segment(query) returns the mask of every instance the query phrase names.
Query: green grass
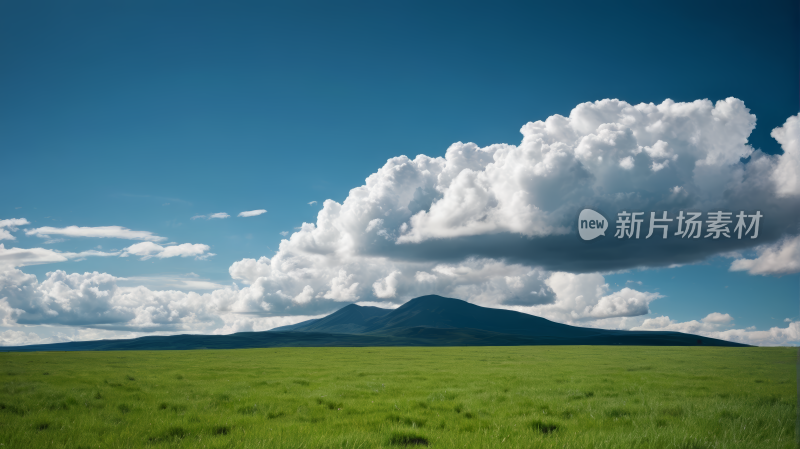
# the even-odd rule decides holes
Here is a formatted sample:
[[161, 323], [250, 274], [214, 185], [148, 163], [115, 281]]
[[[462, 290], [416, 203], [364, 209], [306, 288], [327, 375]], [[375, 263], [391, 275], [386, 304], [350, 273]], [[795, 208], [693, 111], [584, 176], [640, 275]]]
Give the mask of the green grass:
[[0, 443], [3, 448], [125, 448], [129, 447], [244, 448], [485, 448], [786, 448], [795, 447], [796, 385], [796, 348], [769, 348], [540, 346], [534, 347], [366, 348], [283, 348], [238, 350], [117, 352], [0, 353]]

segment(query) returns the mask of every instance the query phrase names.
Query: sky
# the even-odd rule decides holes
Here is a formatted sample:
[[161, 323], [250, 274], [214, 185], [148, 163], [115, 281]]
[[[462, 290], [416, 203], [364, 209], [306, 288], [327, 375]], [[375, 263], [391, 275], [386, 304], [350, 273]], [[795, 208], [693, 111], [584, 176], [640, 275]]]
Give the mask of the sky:
[[[800, 344], [800, 118], [800, 12], [796, 2], [633, 2], [546, 4], [527, 2], [99, 2], [80, 2], [9, 1], [0, 3], [0, 191], [0, 345], [13, 345], [159, 334], [259, 331], [328, 314], [349, 303], [394, 308], [417, 296], [431, 293], [533, 314], [572, 325], [621, 329], [675, 330], [758, 345]], [[704, 227], [710, 211], [732, 212], [731, 236], [691, 238], [676, 234], [679, 212], [700, 212]], [[608, 220], [607, 234], [587, 242], [578, 237], [578, 213], [588, 207]], [[619, 213], [644, 212], [641, 237], [614, 237]], [[670, 217], [668, 238], [646, 237], [652, 212]], [[745, 211], [748, 226], [758, 210], [759, 235], [735, 236], [736, 215]]]

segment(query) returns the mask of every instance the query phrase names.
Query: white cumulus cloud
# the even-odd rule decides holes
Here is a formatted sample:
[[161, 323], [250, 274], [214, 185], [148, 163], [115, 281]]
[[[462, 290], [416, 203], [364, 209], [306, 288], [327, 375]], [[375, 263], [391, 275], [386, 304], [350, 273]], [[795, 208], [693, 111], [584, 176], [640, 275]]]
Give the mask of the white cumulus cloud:
[[[573, 236], [575, 215], [587, 204], [599, 203], [599, 210], [701, 210], [762, 207], [762, 197], [776, 193], [770, 176], [783, 156], [767, 156], [746, 143], [756, 119], [740, 100], [732, 98], [714, 103], [704, 99], [693, 102], [631, 105], [614, 99], [581, 104], [566, 117], [558, 115], [522, 126], [523, 141], [520, 145], [497, 144], [482, 148], [472, 144], [454, 143], [442, 158], [419, 156], [393, 158], [366, 179], [365, 185], [352, 189], [343, 203], [326, 200], [314, 223], [305, 223], [281, 242], [275, 256], [237, 261], [229, 269], [232, 278], [263, 287], [274, 314], [315, 314], [335, 307], [334, 302], [355, 299], [394, 305], [421, 294], [435, 293], [464, 299], [483, 305], [522, 308], [559, 321], [589, 323], [643, 316], [659, 294], [626, 288], [614, 292], [589, 272], [638, 266], [673, 266], [692, 262], [775, 239], [796, 223], [789, 200], [764, 215], [759, 240], [687, 241], [652, 241], [618, 251], [613, 237], [588, 245]], [[567, 287], [570, 282], [590, 285], [588, 293], [571, 295]], [[665, 164], [655, 173], [651, 168], [653, 163]]]
[[774, 129], [771, 134], [781, 145], [784, 152], [778, 159], [772, 178], [776, 185], [776, 190], [779, 196], [795, 196], [800, 195], [800, 116], [796, 115], [789, 118], [782, 127]]
[[586, 325], [593, 321], [611, 318], [632, 317], [642, 316], [650, 313], [649, 303], [663, 296], [657, 293], [640, 291], [626, 287], [613, 292], [602, 275], [596, 273], [588, 274], [577, 274], [562, 272], [554, 272], [549, 275], [545, 281], [545, 285], [553, 292], [555, 299], [553, 303], [529, 306], [517, 306], [512, 309], [544, 317], [559, 322], [580, 325]]
[[732, 262], [730, 269], [732, 271], [746, 271], [754, 275], [778, 275], [796, 273], [800, 271], [800, 236], [785, 238], [774, 244], [761, 247], [757, 249], [758, 257], [754, 259], [741, 258]]
[[762, 346], [774, 346], [797, 345], [800, 340], [800, 321], [790, 322], [786, 328], [773, 327], [768, 330], [761, 331], [753, 329], [724, 329], [732, 320], [729, 314], [712, 313], [700, 321], [693, 320], [685, 322], [679, 322], [672, 320], [667, 316], [663, 316], [647, 319], [639, 326], [634, 327], [630, 330], [672, 331], [692, 334], [741, 343]]
[[709, 314], [701, 320], [703, 323], [720, 324], [728, 324], [733, 321], [733, 317], [727, 313], [723, 314], [723, 313], [714, 312]]

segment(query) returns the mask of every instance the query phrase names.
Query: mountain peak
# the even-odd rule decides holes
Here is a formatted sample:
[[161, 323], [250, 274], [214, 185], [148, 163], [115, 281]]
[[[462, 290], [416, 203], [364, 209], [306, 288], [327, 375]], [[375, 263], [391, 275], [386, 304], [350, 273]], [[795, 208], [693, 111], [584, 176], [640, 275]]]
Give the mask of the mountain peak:
[[397, 309], [396, 310], [422, 307], [426, 308], [433, 307], [456, 307], [471, 306], [478, 307], [466, 301], [458, 299], [444, 297], [437, 295], [426, 295], [411, 299]]
[[360, 306], [356, 304], [348, 304], [337, 311], [306, 326], [302, 327], [302, 331], [317, 331], [341, 333], [358, 333], [362, 332], [368, 327], [371, 320], [386, 315], [391, 310], [368, 306]]

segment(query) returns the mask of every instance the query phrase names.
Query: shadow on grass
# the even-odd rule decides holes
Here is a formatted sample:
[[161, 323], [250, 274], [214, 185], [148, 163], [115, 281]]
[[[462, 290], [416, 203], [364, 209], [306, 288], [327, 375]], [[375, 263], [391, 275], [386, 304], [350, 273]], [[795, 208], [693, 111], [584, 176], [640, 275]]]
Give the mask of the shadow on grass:
[[536, 420], [531, 423], [531, 428], [535, 431], [539, 432], [543, 434], [549, 434], [554, 432], [558, 430], [559, 426], [554, 423]]
[[215, 435], [228, 435], [231, 431], [231, 427], [227, 426], [216, 426], [212, 428], [212, 434]]
[[426, 438], [417, 434], [409, 433], [398, 433], [396, 432], [391, 435], [389, 439], [389, 445], [406, 446], [429, 446], [429, 440]]
[[12, 404], [0, 403], [0, 411], [4, 411], [19, 415], [20, 416], [24, 416], [25, 414], [25, 410], [17, 406]]
[[183, 404], [171, 404], [164, 402], [163, 402], [159, 404], [158, 409], [161, 410], [169, 410], [175, 412], [182, 412], [187, 410], [187, 406]]
[[322, 405], [326, 407], [331, 410], [336, 410], [343, 407], [343, 403], [339, 402], [332, 401], [321, 399], [323, 398], [316, 398], [316, 400], [317, 404]]

